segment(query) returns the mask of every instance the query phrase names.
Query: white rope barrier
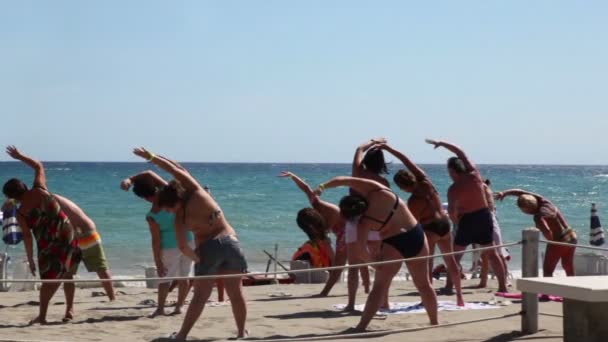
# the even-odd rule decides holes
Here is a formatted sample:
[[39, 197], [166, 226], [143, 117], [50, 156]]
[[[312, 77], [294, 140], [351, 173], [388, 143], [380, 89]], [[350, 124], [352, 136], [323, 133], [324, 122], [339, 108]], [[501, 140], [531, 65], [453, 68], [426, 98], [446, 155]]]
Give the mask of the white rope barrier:
[[519, 312], [514, 314], [510, 314], [499, 316], [488, 317], [467, 321], [461, 321], [449, 323], [427, 326], [419, 327], [377, 331], [358, 333], [346, 333], [334, 335], [313, 336], [297, 338], [297, 337], [292, 338], [288, 337], [281, 339], [247, 339], [245, 340], [260, 341], [284, 342], [297, 341], [316, 341], [323, 340], [346, 339], [377, 337], [388, 335], [432, 329], [437, 328], [441, 328], [465, 324], [471, 324], [491, 320], [502, 319], [517, 316], [521, 316]]
[[563, 318], [563, 315], [561, 315], [546, 313], [540, 312], [539, 315], [548, 316], [548, 317]]
[[540, 242], [551, 245], [564, 246], [564, 247], [581, 248], [586, 249], [603, 251], [608, 252], [608, 248], [604, 248], [587, 245], [581, 245], [568, 243], [552, 241], [544, 240], [540, 240]]
[[252, 277], [253, 276], [271, 276], [287, 274], [293, 274], [335, 270], [355, 268], [370, 266], [377, 266], [419, 260], [423, 260], [443, 256], [457, 255], [462, 254], [508, 247], [523, 244], [521, 241], [499, 245], [484, 247], [462, 251], [441, 254], [382, 261], [340, 266], [333, 266], [321, 268], [305, 269], [285, 271], [258, 273], [213, 275], [203, 276], [179, 277], [160, 277], [142, 278], [100, 279], [4, 279], [0, 279], [0, 283], [87, 283], [110, 282], [135, 282], [167, 280], [202, 280], [219, 279]]

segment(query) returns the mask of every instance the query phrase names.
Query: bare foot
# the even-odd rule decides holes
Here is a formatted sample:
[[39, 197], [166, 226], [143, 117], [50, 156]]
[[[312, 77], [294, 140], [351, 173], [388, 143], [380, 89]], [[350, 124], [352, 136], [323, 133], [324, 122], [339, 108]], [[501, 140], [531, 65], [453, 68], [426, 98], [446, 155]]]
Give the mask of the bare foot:
[[326, 292], [322, 292], [316, 295], [313, 295], [312, 298], [325, 297], [329, 296], [328, 295], [328, 293]]
[[237, 335], [236, 339], [239, 339], [248, 337], [250, 333], [248, 329], [245, 329], [244, 332]]
[[485, 282], [481, 282], [475, 287], [473, 288], [480, 289], [485, 288], [487, 287], [487, 283]]
[[36, 324], [45, 325], [49, 323], [45, 320], [47, 319], [41, 319], [39, 316], [29, 322], [28, 325], [32, 325]]
[[351, 327], [341, 332], [341, 334], [353, 334], [365, 332], [366, 330], [365, 328], [361, 328], [358, 326], [356, 327]]
[[462, 307], [466, 306], [465, 305], [465, 304], [464, 300], [462, 296], [457, 296], [457, 306]]
[[177, 305], [171, 314], [172, 315], [178, 315], [182, 313], [181, 306], [178, 307]]
[[147, 316], [149, 318], [154, 318], [158, 316], [164, 316], [165, 314], [164, 309], [158, 309], [156, 310]]
[[68, 310], [70, 311], [67, 311], [63, 319], [62, 320], [63, 323], [66, 323], [72, 321], [74, 317], [73, 312], [73, 310]]
[[347, 305], [343, 310], [343, 311], [348, 312], [352, 312], [356, 311], [354, 307], [354, 305]]

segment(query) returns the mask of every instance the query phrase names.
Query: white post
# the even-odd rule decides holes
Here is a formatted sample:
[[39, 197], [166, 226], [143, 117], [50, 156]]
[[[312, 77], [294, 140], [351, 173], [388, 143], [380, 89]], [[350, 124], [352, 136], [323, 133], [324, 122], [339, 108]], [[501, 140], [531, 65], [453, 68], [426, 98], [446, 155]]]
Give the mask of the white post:
[[[522, 255], [522, 278], [534, 277], [538, 277], [539, 261], [539, 245], [540, 231], [535, 228], [527, 228], [522, 231], [523, 242]], [[534, 293], [528, 293], [524, 292], [522, 296], [522, 332], [525, 334], [535, 334], [538, 330], [538, 295]]]

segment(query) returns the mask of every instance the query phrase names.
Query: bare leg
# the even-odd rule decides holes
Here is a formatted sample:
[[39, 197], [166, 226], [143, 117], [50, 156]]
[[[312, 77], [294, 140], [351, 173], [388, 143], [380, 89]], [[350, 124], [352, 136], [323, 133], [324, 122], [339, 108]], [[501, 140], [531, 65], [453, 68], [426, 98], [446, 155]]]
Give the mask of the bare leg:
[[[360, 321], [354, 331], [365, 331], [371, 320], [379, 309], [386, 294], [393, 278], [397, 273], [401, 267], [401, 263], [382, 265], [377, 269], [372, 289], [367, 299], [365, 307]], [[385, 253], [385, 260], [394, 260], [400, 258], [400, 254], [391, 247], [391, 251]]]
[[[102, 285], [110, 301], [114, 301], [115, 299], [115, 294], [113, 286], [113, 283], [108, 281], [109, 282], [102, 282]], [[109, 270], [98, 270], [97, 274], [100, 279], [111, 279], [111, 274]]]
[[[425, 236], [426, 236], [429, 247], [429, 253], [434, 256], [435, 246], [439, 238], [435, 233], [425, 231]], [[430, 258], [432, 259], [428, 259], [428, 268], [429, 280], [432, 284], [433, 283], [433, 279], [432, 275], [434, 263], [434, 259]]]
[[237, 328], [237, 338], [247, 337], [248, 333], [245, 328], [245, 324], [247, 315], [247, 308], [245, 300], [243, 293], [242, 282], [242, 278], [226, 278], [224, 281], [227, 294], [230, 300], [231, 305], [235, 321]]
[[[74, 317], [74, 306], [75, 288], [75, 284], [70, 282], [66, 282], [68, 283], [63, 283], [63, 287], [64, 293], [66, 300], [66, 310], [64, 318], [61, 320], [65, 323], [71, 321]], [[64, 279], [73, 279], [73, 275], [67, 275]]]
[[188, 334], [200, 316], [204, 308], [207, 301], [211, 294], [215, 280], [194, 280], [194, 294], [192, 298], [191, 303], [189, 306], [180, 330], [176, 337], [177, 340], [185, 340]]
[[51, 299], [61, 284], [59, 283], [42, 283], [39, 296], [40, 300], [39, 316], [30, 322], [30, 324], [40, 323], [41, 324], [47, 324], [46, 317], [47, 313], [49, 304]]
[[224, 302], [225, 300], [224, 294], [225, 290], [224, 280], [222, 279], [217, 279], [216, 283], [217, 287], [218, 297], [218, 302]]
[[370, 291], [370, 282], [371, 284], [369, 269], [366, 265], [366, 267], [360, 267], [359, 270], [362, 282], [362, 284], [364, 288], [364, 291], [367, 295]]
[[[490, 250], [486, 250], [482, 253], [488, 258], [494, 272], [498, 280], [499, 284], [498, 292], [508, 292], [508, 289], [506, 285], [506, 276], [504, 268], [497, 250], [495, 248]], [[483, 246], [481, 247], [493, 246], [493, 243], [488, 245]]]
[[149, 318], [153, 318], [160, 315], [165, 315], [165, 310], [164, 312], [167, 296], [168, 296], [171, 283], [169, 282], [163, 282], [158, 285], [158, 296], [157, 298], [158, 302], [156, 310], [147, 317]]
[[[465, 250], [467, 246], [461, 246], [454, 244], [453, 246], [454, 252], [458, 252], [454, 256], [455, 261], [458, 268], [458, 277], [461, 277], [462, 269], [460, 262], [463, 256], [463, 253], [458, 253]], [[446, 282], [444, 289], [444, 290], [448, 291], [452, 290], [454, 285], [453, 284], [452, 277], [447, 277]]]
[[187, 297], [189, 288], [190, 288], [189, 281], [187, 280], [181, 280], [179, 281], [178, 282], [178, 297], [176, 305], [173, 314], [181, 314], [181, 309], [183, 306]]
[[[363, 278], [363, 268], [349, 268], [348, 271], [347, 281], [348, 295], [348, 303], [344, 310], [347, 311], [354, 311], [355, 304], [357, 291], [359, 284], [359, 272], [361, 272]], [[347, 255], [348, 263], [351, 265], [358, 263], [355, 254], [352, 250], [353, 244], [347, 244]], [[367, 274], [368, 278], [369, 281], [369, 274]]]
[[[414, 260], [412, 261], [406, 261], [407, 268], [412, 277], [413, 282], [417, 289], [421, 297], [422, 302], [429, 317], [431, 325], [438, 325], [438, 316], [437, 311], [438, 311], [436, 294], [428, 278], [428, 264], [427, 260]], [[425, 240], [425, 246], [419, 253], [417, 256], [424, 256], [428, 255], [428, 247]]]
[[[452, 281], [456, 289], [457, 303], [458, 306], [464, 306], [464, 301], [462, 293], [460, 270], [456, 258], [452, 255], [448, 256], [444, 256], [444, 260], [448, 274], [448, 279], [452, 279]], [[438, 241], [438, 245], [440, 250], [442, 254], [453, 253], [451, 233], [447, 235], [443, 237]]]
[[487, 256], [482, 254], [481, 261], [480, 282], [477, 287], [478, 288], [485, 288], [487, 287], [487, 283], [489, 271], [489, 261]]
[[[342, 273], [342, 269], [334, 270], [329, 272], [329, 277], [323, 289], [320, 294], [320, 296], [324, 297], [328, 296], [329, 293], [335, 284], [339, 279]], [[332, 266], [342, 266], [346, 264], [346, 251], [341, 251], [336, 253]]]

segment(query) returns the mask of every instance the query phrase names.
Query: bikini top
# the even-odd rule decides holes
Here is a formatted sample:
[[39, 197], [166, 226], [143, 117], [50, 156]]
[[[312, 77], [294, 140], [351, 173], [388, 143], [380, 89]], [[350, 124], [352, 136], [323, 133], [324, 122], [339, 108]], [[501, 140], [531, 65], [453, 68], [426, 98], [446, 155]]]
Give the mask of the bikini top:
[[371, 192], [388, 191], [394, 194], [395, 196], [395, 203], [391, 211], [387, 216], [385, 220], [380, 220], [378, 219], [364, 214], [362, 217], [382, 224], [378, 229], [375, 229], [375, 231], [378, 231], [382, 229], [391, 219], [394, 215], [398, 207], [399, 203], [399, 198], [397, 194], [391, 190], [390, 189], [386, 189], [382, 188], [384, 189], [375, 190]]

